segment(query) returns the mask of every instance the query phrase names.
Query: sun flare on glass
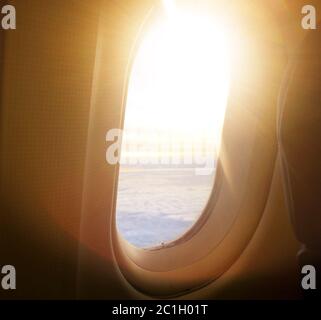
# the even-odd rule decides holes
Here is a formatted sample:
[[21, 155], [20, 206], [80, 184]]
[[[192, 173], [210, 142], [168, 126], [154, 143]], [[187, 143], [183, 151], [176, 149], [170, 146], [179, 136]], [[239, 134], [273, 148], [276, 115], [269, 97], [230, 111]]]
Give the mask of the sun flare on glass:
[[[157, 20], [143, 37], [135, 54], [129, 79], [123, 132], [117, 202], [117, 222], [119, 230], [128, 241], [139, 247], [148, 247], [174, 240], [191, 227], [203, 211], [212, 190], [217, 157], [227, 102], [230, 79], [230, 51], [227, 34], [222, 28], [221, 24], [203, 14], [178, 10], [173, 1], [163, 0], [166, 15], [163, 19]], [[192, 169], [193, 165], [205, 165], [199, 162], [193, 163], [195, 155], [202, 154], [213, 160], [212, 167], [208, 176], [197, 177]], [[183, 153], [184, 159], [193, 160], [187, 164], [179, 163]]]
[[156, 25], [146, 34], [137, 52], [131, 73], [127, 99], [123, 141], [124, 146], [136, 131], [154, 132], [158, 131], [164, 133], [157, 136], [163, 141], [156, 141], [153, 136], [154, 154], [158, 145], [166, 143], [166, 138], [192, 141], [197, 145], [203, 144], [204, 137], [210, 137], [217, 147], [220, 140], [220, 135], [224, 118], [229, 86], [230, 62], [228, 43], [226, 35], [219, 25], [205, 16], [198, 16], [194, 14], [176, 11], [173, 2], [164, 0], [164, 4], [168, 11], [168, 17]]

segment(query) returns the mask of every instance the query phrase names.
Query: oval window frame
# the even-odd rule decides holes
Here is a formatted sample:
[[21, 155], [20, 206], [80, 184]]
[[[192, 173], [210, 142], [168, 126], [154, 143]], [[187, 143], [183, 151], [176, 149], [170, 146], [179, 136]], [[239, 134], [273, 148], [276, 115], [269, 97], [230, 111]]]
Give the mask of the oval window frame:
[[[149, 296], [166, 298], [178, 296], [206, 285], [221, 276], [243, 251], [253, 235], [259, 223], [264, 210], [273, 173], [277, 147], [275, 130], [270, 132], [277, 124], [265, 109], [253, 115], [252, 108], [240, 110], [237, 104], [229, 99], [226, 114], [222, 137], [222, 146], [218, 158], [217, 170], [210, 198], [199, 219], [182, 237], [165, 245], [148, 249], [137, 248], [126, 241], [119, 233], [116, 226], [116, 203], [117, 192], [114, 192], [112, 225], [112, 243], [115, 256], [121, 272], [133, 287]], [[122, 126], [123, 128], [127, 92], [131, 69], [137, 49], [146, 29], [153, 25], [153, 20], [161, 11], [160, 6], [155, 6], [149, 13], [138, 32], [138, 36], [134, 41], [134, 48], [130, 54], [124, 91], [122, 110]], [[278, 68], [271, 76], [276, 77], [281, 84], [283, 69], [286, 63], [281, 54], [276, 64]], [[239, 133], [248, 142], [251, 141], [251, 147], [233, 150], [237, 144], [236, 140], [240, 139]], [[237, 170], [233, 164], [233, 155], [238, 150], [242, 153], [241, 166], [243, 170]], [[241, 116], [245, 117], [247, 131], [232, 132], [238, 127], [236, 119]], [[241, 192], [235, 192], [234, 185], [239, 186], [245, 180], [248, 186]], [[270, 100], [275, 101], [275, 120], [276, 118], [276, 98], [278, 90], [274, 90], [274, 95], [269, 96]], [[118, 190], [118, 180], [119, 168], [118, 166], [115, 181], [114, 190]], [[224, 219], [216, 212], [227, 212], [231, 215]], [[218, 232], [213, 236], [210, 231], [216, 225]], [[257, 128], [258, 121], [263, 124], [261, 129]], [[261, 150], [264, 144], [265, 151]], [[193, 251], [193, 256], [188, 254]]]
[[[215, 203], [215, 199], [217, 198], [217, 191], [219, 188], [221, 182], [222, 170], [218, 155], [215, 160], [217, 164], [210, 193], [206, 202], [195, 222], [182, 234], [176, 239], [157, 246], [155, 246], [144, 248], [139, 248], [129, 243], [128, 244], [134, 248], [145, 251], [156, 251], [165, 248], [169, 248], [187, 241], [204, 225]], [[141, 28], [138, 32], [138, 34], [131, 52], [127, 69], [126, 83], [122, 110], [122, 117], [121, 121], [123, 130], [124, 126], [125, 118], [127, 95], [131, 75], [131, 71], [138, 51], [142, 41], [147, 31], [151, 28], [153, 24], [157, 24], [157, 19], [163, 19], [163, 11], [161, 6], [156, 6], [152, 8], [142, 24]], [[118, 169], [116, 179], [118, 183], [119, 171]], [[122, 239], [126, 242], [129, 242], [125, 239]]]

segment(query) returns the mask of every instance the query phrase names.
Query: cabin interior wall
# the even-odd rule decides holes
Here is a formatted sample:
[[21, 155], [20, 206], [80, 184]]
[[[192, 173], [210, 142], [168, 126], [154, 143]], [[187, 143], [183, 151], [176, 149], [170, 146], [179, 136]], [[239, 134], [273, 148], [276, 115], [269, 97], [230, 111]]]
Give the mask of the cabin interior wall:
[[[96, 151], [91, 158], [86, 154], [88, 134], [97, 138], [97, 142], [89, 147], [105, 151], [105, 136], [107, 128], [100, 122], [88, 125], [96, 105], [106, 104], [106, 112], [99, 115], [108, 117], [107, 123], [110, 128], [118, 126], [121, 112], [117, 107], [122, 98], [122, 88], [128, 55], [130, 51], [131, 25], [138, 25], [150, 6], [147, 1], [140, 1], [141, 9], [136, 0], [117, 1], [83, 0], [71, 1], [57, 0], [47, 1], [39, 0], [21, 1], [10, 1], [15, 5], [18, 15], [17, 30], [1, 34], [3, 44], [1, 69], [0, 146], [1, 150], [0, 169], [0, 249], [1, 263], [14, 265], [17, 270], [17, 290], [13, 292], [0, 291], [0, 298], [49, 298], [69, 299], [74, 298], [143, 298], [144, 296], [132, 289], [119, 272], [113, 257], [111, 241], [107, 231], [104, 238], [96, 238], [94, 230], [101, 227], [111, 219], [112, 207], [114, 171], [105, 165], [104, 154]], [[279, 168], [277, 163], [267, 206], [258, 229], [247, 248], [230, 270], [218, 280], [199, 290], [184, 297], [189, 298], [274, 298], [276, 291], [282, 297], [296, 298], [299, 294], [296, 286], [298, 273], [296, 267], [295, 255], [298, 248], [285, 206]], [[94, 220], [88, 222], [90, 231], [81, 238], [79, 233], [82, 213], [86, 204], [95, 206], [97, 210]], [[97, 43], [109, 48], [103, 73], [96, 74]], [[106, 197], [103, 203], [91, 203], [91, 192], [102, 192], [106, 189]], [[96, 80], [106, 81], [106, 91], [94, 99], [92, 93], [98, 91]], [[104, 35], [107, 40], [102, 42], [98, 32], [102, 7], [104, 14], [103, 19]], [[79, 244], [81, 254], [87, 256], [87, 264], [79, 270], [78, 262]], [[119, 34], [108, 31], [111, 24], [124, 25]], [[95, 171], [85, 174], [88, 163], [97, 165]], [[295, 10], [303, 1], [291, 1], [287, 4]], [[100, 175], [106, 176], [107, 180], [98, 183]], [[128, 13], [134, 8], [135, 13], [129, 20]], [[88, 197], [83, 199], [84, 190]], [[97, 189], [89, 190], [93, 185]]]
[[9, 292], [1, 290], [0, 297], [17, 299], [22, 298], [71, 298], [75, 296], [78, 240], [83, 182], [83, 175], [94, 60], [95, 54], [100, 1], [30, 0], [32, 1], [10, 1], [16, 7], [17, 17], [17, 30], [2, 32], [4, 46], [2, 66], [1, 111], [1, 167], [0, 197], [1, 195], [0, 251], [1, 263], [15, 265], [17, 272], [17, 290]]

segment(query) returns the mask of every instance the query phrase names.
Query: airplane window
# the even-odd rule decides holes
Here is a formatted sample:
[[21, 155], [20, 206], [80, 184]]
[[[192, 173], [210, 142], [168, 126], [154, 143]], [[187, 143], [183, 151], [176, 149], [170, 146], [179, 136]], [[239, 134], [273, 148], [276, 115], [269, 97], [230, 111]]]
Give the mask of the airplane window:
[[117, 228], [121, 235], [132, 244], [142, 249], [165, 244], [178, 238], [191, 228], [203, 212], [213, 188], [221, 133], [228, 96], [230, 63], [228, 45], [226, 38], [219, 25], [204, 16], [198, 16], [194, 13], [178, 12], [171, 2], [165, 1], [168, 16], [157, 23], [144, 35], [134, 59], [128, 85], [122, 141], [116, 210]]

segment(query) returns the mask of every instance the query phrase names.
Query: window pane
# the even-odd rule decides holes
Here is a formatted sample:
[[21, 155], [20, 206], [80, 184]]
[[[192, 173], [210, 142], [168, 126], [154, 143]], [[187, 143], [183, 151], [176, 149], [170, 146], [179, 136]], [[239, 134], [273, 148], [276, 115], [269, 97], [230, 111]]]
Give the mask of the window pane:
[[135, 57], [129, 83], [121, 155], [121, 160], [117, 199], [117, 226], [123, 237], [138, 247], [149, 247], [162, 244], [176, 239], [194, 225], [203, 211], [213, 187], [218, 149], [227, 100], [229, 83], [229, 53], [224, 33], [218, 26], [206, 17], [177, 12], [173, 7], [167, 6], [171, 12], [166, 19], [156, 24], [145, 36]]

